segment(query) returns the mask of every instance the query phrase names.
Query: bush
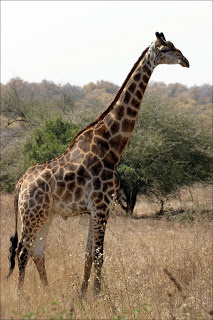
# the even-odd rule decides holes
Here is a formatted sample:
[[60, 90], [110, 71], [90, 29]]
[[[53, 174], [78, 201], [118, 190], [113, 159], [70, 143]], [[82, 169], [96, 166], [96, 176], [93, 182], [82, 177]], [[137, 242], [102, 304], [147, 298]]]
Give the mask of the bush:
[[43, 127], [35, 130], [31, 138], [30, 137], [24, 145], [24, 164], [25, 168], [26, 168], [35, 163], [41, 163], [52, 159], [61, 155], [66, 149], [69, 145], [74, 136], [78, 133], [79, 129], [78, 126], [70, 122], [65, 121], [60, 117], [52, 120], [46, 121]]

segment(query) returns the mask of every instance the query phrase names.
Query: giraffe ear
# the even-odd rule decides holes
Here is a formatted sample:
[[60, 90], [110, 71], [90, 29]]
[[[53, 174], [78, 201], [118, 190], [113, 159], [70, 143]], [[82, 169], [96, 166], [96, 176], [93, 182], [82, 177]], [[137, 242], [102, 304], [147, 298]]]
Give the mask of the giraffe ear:
[[165, 37], [163, 33], [160, 33], [160, 37], [165, 41], [166, 41]]
[[166, 40], [164, 34], [162, 33], [156, 32], [155, 34], [157, 38], [157, 41], [158, 39], [161, 43], [165, 43]]

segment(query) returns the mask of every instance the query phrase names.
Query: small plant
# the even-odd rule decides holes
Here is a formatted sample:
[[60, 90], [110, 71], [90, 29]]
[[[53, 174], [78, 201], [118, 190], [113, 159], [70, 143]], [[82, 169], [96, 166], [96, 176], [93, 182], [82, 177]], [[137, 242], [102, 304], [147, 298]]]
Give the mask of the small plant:
[[20, 319], [24, 320], [33, 319], [33, 320], [37, 320], [38, 319], [33, 312], [28, 313], [30, 314], [26, 314]]

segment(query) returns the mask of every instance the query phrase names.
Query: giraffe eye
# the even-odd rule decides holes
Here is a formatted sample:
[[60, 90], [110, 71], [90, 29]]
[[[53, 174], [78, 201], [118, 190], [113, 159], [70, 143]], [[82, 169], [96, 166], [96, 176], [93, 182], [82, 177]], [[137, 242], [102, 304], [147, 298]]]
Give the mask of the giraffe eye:
[[162, 49], [161, 50], [162, 53], [166, 53], [167, 51], [168, 50], [164, 48]]

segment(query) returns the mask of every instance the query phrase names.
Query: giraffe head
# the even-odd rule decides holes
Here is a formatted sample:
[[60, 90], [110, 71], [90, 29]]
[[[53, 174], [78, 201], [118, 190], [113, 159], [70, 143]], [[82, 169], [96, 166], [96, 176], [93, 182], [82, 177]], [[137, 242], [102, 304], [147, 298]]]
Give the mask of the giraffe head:
[[181, 66], [189, 68], [189, 64], [188, 60], [184, 57], [180, 50], [176, 48], [175, 47], [172, 42], [166, 40], [163, 33], [156, 32], [156, 41], [151, 44], [150, 49], [151, 47], [154, 49], [156, 56], [156, 64], [180, 64]]

